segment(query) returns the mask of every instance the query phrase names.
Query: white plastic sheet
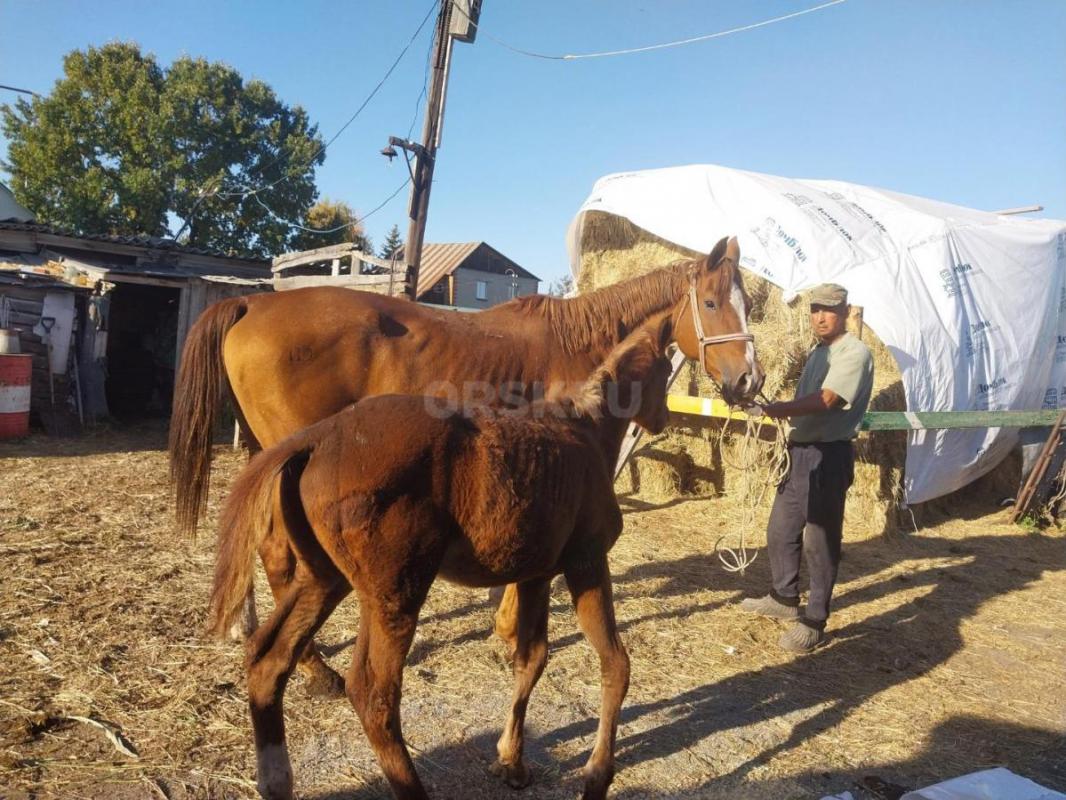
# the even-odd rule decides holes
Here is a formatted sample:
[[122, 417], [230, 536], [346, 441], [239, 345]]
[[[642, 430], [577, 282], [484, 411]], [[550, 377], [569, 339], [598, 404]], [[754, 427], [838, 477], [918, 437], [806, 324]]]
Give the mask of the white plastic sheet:
[[1004, 768], [995, 768], [952, 779], [918, 791], [905, 794], [900, 800], [1066, 800], [1066, 795], [1041, 786]]
[[[1066, 409], [1066, 222], [1008, 217], [843, 182], [790, 179], [707, 165], [615, 174], [598, 180], [567, 232], [573, 272], [578, 273], [583, 212], [600, 211], [622, 216], [659, 237], [706, 253], [721, 236], [738, 236], [743, 267], [784, 288], [787, 297], [821, 282], [834, 281], [848, 288], [851, 302], [864, 307], [864, 320], [888, 346], [900, 368], [909, 411]], [[1018, 437], [1014, 428], [913, 432], [908, 445], [904, 490], [907, 502], [918, 503], [954, 491], [993, 468], [1007, 455]]]

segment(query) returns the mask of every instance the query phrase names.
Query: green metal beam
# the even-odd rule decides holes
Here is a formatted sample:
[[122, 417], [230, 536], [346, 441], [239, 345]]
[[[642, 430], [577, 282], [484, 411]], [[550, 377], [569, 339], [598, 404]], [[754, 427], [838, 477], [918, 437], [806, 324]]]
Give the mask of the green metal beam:
[[[878, 411], [865, 414], [862, 429], [870, 431], [984, 428], [997, 427], [1034, 427], [1054, 425], [1060, 414], [1060, 410], [1016, 411], [958, 411], [924, 412]], [[673, 412], [691, 419], [707, 417], [743, 421], [748, 419], [747, 415], [738, 409], [730, 407], [718, 398], [704, 398], [670, 394], [667, 398], [668, 407]]]
[[906, 412], [892, 411], [868, 412], [864, 417], [862, 429], [872, 431], [934, 429], [947, 429], [1050, 426], [1055, 423], [1061, 412], [1056, 410], [1042, 411], [956, 411], [934, 412]]

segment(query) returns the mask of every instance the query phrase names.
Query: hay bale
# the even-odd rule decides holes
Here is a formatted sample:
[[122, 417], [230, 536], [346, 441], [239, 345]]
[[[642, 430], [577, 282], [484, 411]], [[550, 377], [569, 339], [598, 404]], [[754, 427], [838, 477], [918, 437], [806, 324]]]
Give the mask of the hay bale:
[[[617, 487], [622, 494], [648, 502], [657, 502], [688, 494], [728, 494], [746, 502], [762, 493], [765, 476], [757, 467], [745, 471], [729, 466], [737, 462], [743, 429], [734, 427], [721, 431], [671, 429], [635, 453], [635, 465], [620, 477]], [[766, 373], [763, 394], [774, 399], [790, 399], [808, 353], [814, 344], [805, 297], [786, 304], [781, 288], [745, 271], [744, 282], [753, 303], [749, 324], [756, 337], [758, 356]], [[580, 292], [586, 292], [638, 275], [669, 263], [702, 255], [666, 241], [621, 218], [600, 212], [588, 213], [583, 230], [581, 268], [577, 283]], [[847, 507], [848, 528], [890, 530], [898, 526], [906, 443], [904, 431], [861, 435], [857, 447], [856, 476]], [[893, 356], [868, 325], [861, 336], [874, 355], [875, 375], [871, 410], [905, 410], [901, 376]], [[671, 388], [672, 393], [712, 396], [718, 392], [696, 364], [690, 364]], [[720, 433], [723, 437], [720, 456], [711, 440]]]

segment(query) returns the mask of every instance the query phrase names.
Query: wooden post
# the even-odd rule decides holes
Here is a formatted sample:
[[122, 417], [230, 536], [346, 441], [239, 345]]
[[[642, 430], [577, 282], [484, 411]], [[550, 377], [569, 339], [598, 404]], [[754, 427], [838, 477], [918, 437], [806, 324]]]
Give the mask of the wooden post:
[[333, 258], [331, 262], [331, 275], [336, 276], [340, 275], [340, 258]]
[[436, 152], [439, 141], [439, 136], [453, 40], [449, 34], [449, 24], [452, 7], [452, 1], [441, 2], [436, 25], [433, 53], [431, 57], [433, 68], [433, 76], [427, 102], [421, 147], [416, 157], [409, 208], [410, 220], [407, 239], [404, 245], [404, 255], [406, 264], [405, 291], [409, 300], [417, 300], [418, 278]]

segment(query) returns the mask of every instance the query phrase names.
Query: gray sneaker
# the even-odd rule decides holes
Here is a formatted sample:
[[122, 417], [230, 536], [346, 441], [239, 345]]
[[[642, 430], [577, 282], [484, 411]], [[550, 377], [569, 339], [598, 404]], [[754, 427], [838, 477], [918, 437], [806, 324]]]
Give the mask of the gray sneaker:
[[800, 615], [798, 606], [791, 606], [778, 602], [771, 594], [758, 598], [747, 598], [741, 601], [740, 608], [744, 612], [777, 619], [790, 620], [798, 619]]
[[817, 645], [823, 641], [824, 635], [821, 630], [809, 626], [801, 621], [797, 621], [786, 630], [781, 636], [778, 643], [781, 648], [792, 653], [806, 653], [814, 650]]

